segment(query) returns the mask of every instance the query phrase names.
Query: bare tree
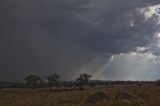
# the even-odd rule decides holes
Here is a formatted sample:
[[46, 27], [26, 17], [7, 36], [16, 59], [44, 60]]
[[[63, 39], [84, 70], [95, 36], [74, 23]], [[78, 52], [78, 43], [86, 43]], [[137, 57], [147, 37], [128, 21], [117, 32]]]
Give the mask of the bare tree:
[[80, 86], [80, 89], [84, 89], [83, 88], [87, 83], [91, 77], [92, 76], [86, 73], [82, 74], [80, 74], [76, 80], [77, 81], [79, 86]]
[[28, 86], [34, 89], [36, 88], [38, 84], [40, 84], [42, 80], [41, 79], [39, 76], [35, 75], [29, 75], [25, 77], [25, 79], [27, 86]]
[[50, 90], [52, 90], [52, 86], [57, 86], [57, 85], [59, 81], [60, 77], [56, 72], [55, 74], [51, 74], [47, 76], [48, 85]]

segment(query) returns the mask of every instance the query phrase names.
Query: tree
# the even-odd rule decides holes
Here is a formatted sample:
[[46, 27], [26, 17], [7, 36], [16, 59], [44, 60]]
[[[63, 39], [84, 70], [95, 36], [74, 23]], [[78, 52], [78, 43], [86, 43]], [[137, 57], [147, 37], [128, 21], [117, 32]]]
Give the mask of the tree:
[[28, 86], [34, 89], [39, 85], [37, 84], [40, 84], [42, 80], [41, 79], [39, 76], [35, 75], [29, 75], [25, 77], [25, 79], [27, 86]]
[[47, 76], [47, 78], [49, 89], [52, 90], [51, 88], [53, 87], [51, 86], [57, 86], [57, 85], [59, 81], [60, 76], [56, 73], [55, 74], [51, 74]]
[[92, 76], [86, 73], [83, 74], [80, 74], [76, 80], [78, 83], [78, 84], [81, 88], [79, 89], [83, 89], [83, 86], [87, 84], [87, 83], [91, 77]]

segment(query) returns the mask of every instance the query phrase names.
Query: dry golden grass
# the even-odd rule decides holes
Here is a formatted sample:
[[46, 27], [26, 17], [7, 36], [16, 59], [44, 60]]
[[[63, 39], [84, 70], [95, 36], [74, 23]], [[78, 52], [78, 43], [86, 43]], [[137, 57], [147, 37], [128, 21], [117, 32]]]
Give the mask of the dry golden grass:
[[[95, 106], [160, 106], [160, 87], [152, 86], [143, 86], [139, 87], [135, 85], [124, 85], [118, 86], [118, 85], [113, 87], [109, 87], [105, 89], [104, 88], [103, 86], [98, 86], [94, 88], [90, 88], [87, 90], [82, 90], [64, 91], [54, 92], [50, 92], [46, 90], [41, 91], [39, 90], [16, 90], [4, 91], [0, 92], [0, 106], [90, 106], [89, 104], [85, 104], [85, 102], [84, 102], [87, 97], [95, 92], [100, 91], [106, 92], [106, 94], [110, 94], [111, 98], [110, 100], [105, 100], [101, 102], [96, 104]], [[129, 103], [126, 103], [120, 100], [115, 100], [115, 96], [119, 93], [122, 93], [120, 92], [130, 93], [136, 96], [136, 97], [140, 100]]]

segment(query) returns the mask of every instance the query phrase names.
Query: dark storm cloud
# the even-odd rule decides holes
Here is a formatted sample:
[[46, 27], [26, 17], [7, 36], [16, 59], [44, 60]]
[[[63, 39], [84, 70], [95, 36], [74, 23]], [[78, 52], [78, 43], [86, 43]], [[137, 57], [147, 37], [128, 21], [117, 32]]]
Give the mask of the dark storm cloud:
[[[152, 39], [152, 35], [156, 29], [156, 28], [152, 19], [144, 21], [144, 16], [139, 14], [136, 10], [138, 8], [158, 4], [158, 0], [153, 1], [149, 0], [136, 0], [132, 1], [128, 0], [80, 0], [77, 1], [73, 0], [30, 0], [18, 0], [14, 1], [8, 0], [2, 0], [0, 3], [0, 29], [1, 27], [0, 33], [1, 37], [0, 38], [0, 76], [2, 80], [8, 79], [8, 78], [17, 80], [22, 79], [24, 75], [33, 73], [34, 74], [38, 74], [44, 76], [52, 72], [56, 72], [66, 79], [72, 79], [82, 68], [88, 64], [93, 66], [95, 64], [91, 64], [94, 59], [98, 57], [99, 67], [102, 61], [103, 64], [104, 57], [107, 60], [111, 54], [117, 54], [132, 51], [135, 47], [140, 46], [145, 46], [150, 43]], [[134, 26], [130, 26], [130, 21], [134, 19]], [[94, 72], [97, 71], [93, 69]]]

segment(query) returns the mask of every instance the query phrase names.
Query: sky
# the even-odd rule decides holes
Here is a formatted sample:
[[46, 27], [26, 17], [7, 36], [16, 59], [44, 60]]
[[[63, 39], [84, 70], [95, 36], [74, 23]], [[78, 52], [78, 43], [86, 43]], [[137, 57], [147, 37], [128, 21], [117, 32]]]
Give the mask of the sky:
[[0, 3], [0, 80], [9, 81], [22, 81], [26, 75], [33, 74], [39, 75], [44, 78], [51, 73], [57, 73], [61, 76], [61, 80], [74, 80], [80, 73], [87, 73], [92, 75], [92, 79], [101, 80], [156, 80], [160, 78], [160, 0], [1, 0]]

